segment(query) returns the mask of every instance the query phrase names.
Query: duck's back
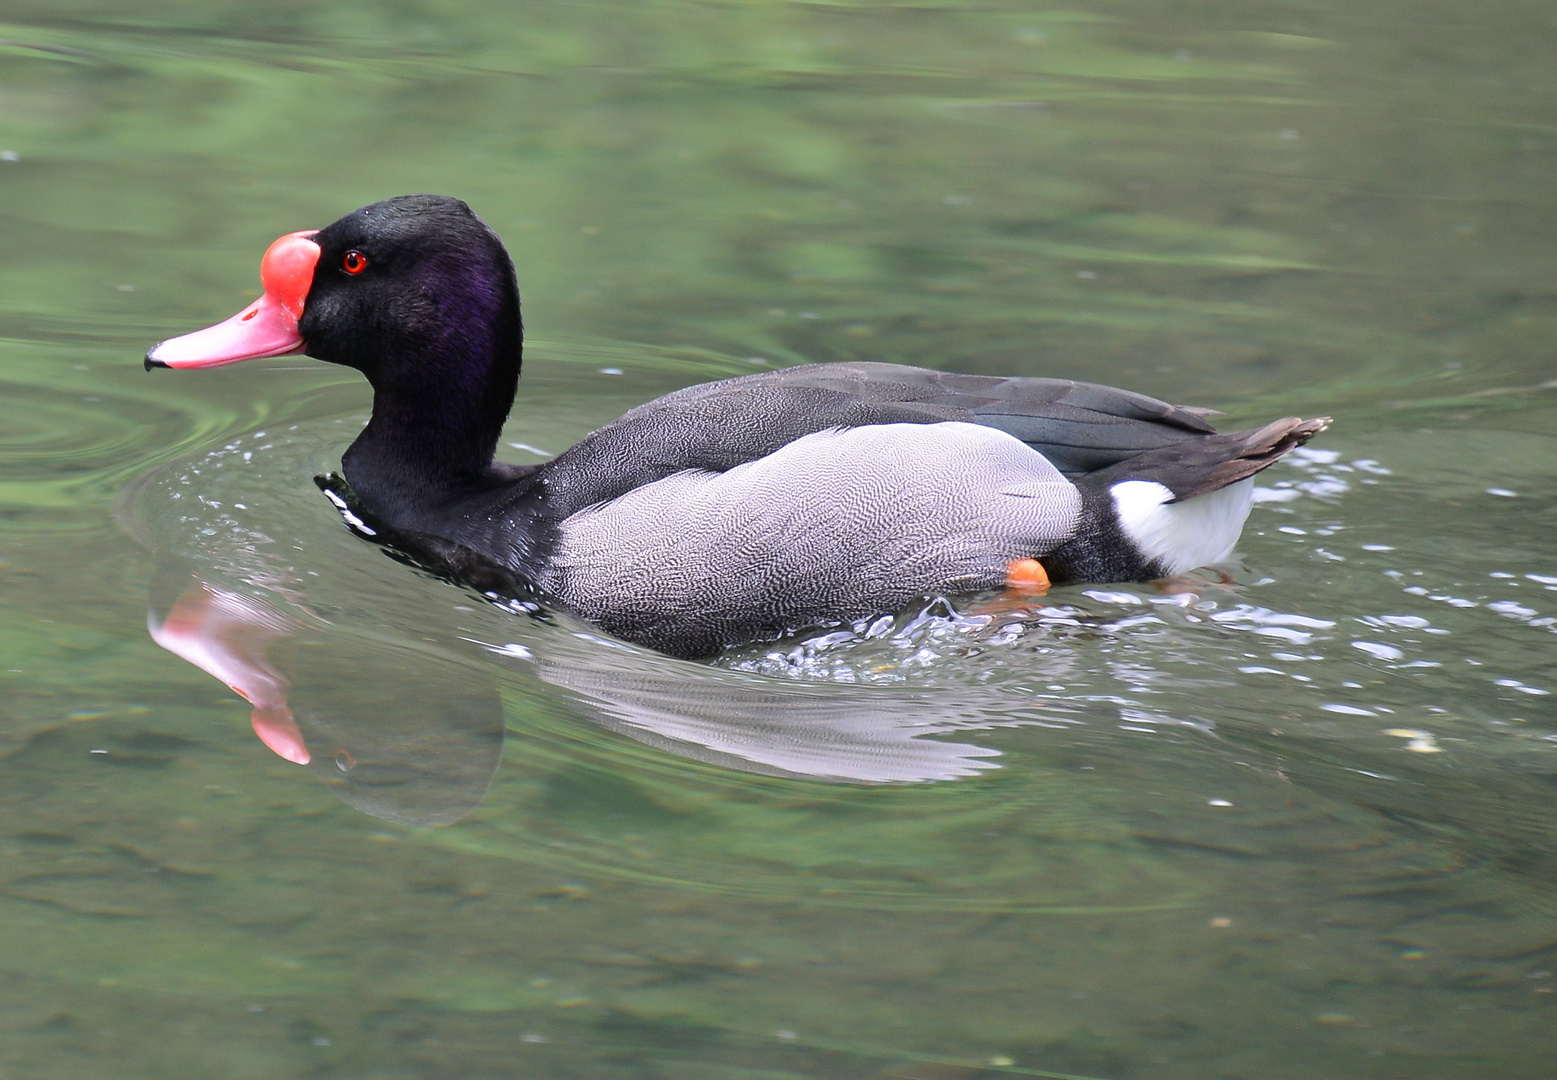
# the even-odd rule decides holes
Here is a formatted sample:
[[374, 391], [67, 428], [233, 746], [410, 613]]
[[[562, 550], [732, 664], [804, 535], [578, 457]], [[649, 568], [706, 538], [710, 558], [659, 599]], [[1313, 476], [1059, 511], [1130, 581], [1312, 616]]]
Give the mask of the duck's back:
[[901, 423], [923, 425], [959, 421], [1001, 430], [1034, 448], [1065, 475], [1074, 477], [1213, 432], [1203, 410], [1175, 406], [1141, 394], [1101, 385], [1059, 379], [962, 375], [900, 365], [864, 362], [799, 366], [688, 387], [635, 408], [592, 434], [543, 468], [552, 512], [561, 518], [687, 468], [718, 473], [765, 456], [803, 436], [826, 430]]

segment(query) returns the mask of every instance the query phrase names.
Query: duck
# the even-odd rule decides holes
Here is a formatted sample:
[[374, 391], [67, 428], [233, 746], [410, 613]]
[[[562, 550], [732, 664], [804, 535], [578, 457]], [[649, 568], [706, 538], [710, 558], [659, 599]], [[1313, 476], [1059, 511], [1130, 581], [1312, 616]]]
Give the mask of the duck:
[[1252, 506], [1254, 476], [1326, 428], [1330, 419], [1281, 418], [1257, 428], [1218, 432], [1209, 409], [1175, 405], [1130, 390], [1061, 378], [961, 374], [875, 361], [805, 364], [693, 385], [639, 405], [541, 465], [517, 466], [494, 458], [516, 396], [522, 360], [523, 326], [515, 267], [501, 239], [462, 200], [411, 194], [365, 205], [321, 229], [288, 233], [270, 245], [261, 262], [262, 297], [222, 323], [163, 341], [144, 354], [145, 369], [204, 369], [257, 358], [300, 354], [360, 371], [374, 393], [370, 419], [343, 455], [331, 497], [363, 534], [454, 579], [473, 584], [501, 580], [561, 606], [614, 637], [681, 658], [705, 658], [736, 646], [900, 610], [916, 599], [1010, 589], [1040, 594], [1051, 585], [1165, 579], [1230, 558]]

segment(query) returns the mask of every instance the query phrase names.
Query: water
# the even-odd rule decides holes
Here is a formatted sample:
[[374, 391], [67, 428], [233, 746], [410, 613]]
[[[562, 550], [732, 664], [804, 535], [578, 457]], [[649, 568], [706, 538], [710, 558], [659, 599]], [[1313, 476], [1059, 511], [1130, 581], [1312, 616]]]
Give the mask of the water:
[[[0, 14], [0, 931], [0, 1076], [1112, 1077], [1547, 1077], [1557, 1028], [1557, 625], [1554, 203], [1557, 27], [1545, 5], [1370, 5], [878, 5], [750, 4], [6, 5]], [[508, 610], [393, 561], [349, 532], [315, 486], [365, 418], [367, 389], [344, 373], [293, 358], [180, 375], [139, 370], [147, 343], [224, 317], [253, 295], [264, 245], [374, 199], [417, 189], [460, 194], [506, 238], [518, 263], [532, 345], [503, 456], [532, 462], [646, 398], [695, 381], [795, 362], [855, 358], [1102, 380], [1227, 412], [1226, 424], [1325, 412], [1337, 423], [1304, 454], [1267, 472], [1236, 564], [1170, 584], [1060, 589], [1030, 603], [972, 596], [686, 664], [610, 643], [562, 616]], [[250, 703], [151, 640], [217, 645], [285, 760], [254, 736]]]

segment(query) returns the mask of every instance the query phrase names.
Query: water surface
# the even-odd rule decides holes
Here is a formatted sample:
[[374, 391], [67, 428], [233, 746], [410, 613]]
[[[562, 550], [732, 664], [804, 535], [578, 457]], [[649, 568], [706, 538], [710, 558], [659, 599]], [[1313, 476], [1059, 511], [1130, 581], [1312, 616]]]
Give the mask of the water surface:
[[[1546, 1077], [1557, 1030], [1557, 548], [1557, 194], [1557, 26], [1547, 4], [1306, 4], [753, 3], [5, 5], [0, 27], [0, 1076], [661, 1077]], [[1058, 589], [1037, 603], [966, 597], [686, 665], [608, 641], [561, 614], [509, 609], [392, 560], [349, 532], [316, 487], [366, 417], [367, 388], [348, 374], [292, 357], [203, 373], [141, 372], [148, 343], [228, 315], [253, 295], [264, 245], [371, 200], [423, 189], [463, 196], [512, 247], [532, 345], [503, 456], [538, 461], [634, 404], [692, 382], [792, 363], [855, 358], [1105, 381], [1224, 411], [1229, 426], [1323, 412], [1334, 429], [1266, 474], [1236, 563], [1171, 584]], [[284, 697], [296, 728], [260, 716], [275, 753], [251, 729], [251, 704], [155, 642], [171, 619], [230, 643], [247, 693]]]

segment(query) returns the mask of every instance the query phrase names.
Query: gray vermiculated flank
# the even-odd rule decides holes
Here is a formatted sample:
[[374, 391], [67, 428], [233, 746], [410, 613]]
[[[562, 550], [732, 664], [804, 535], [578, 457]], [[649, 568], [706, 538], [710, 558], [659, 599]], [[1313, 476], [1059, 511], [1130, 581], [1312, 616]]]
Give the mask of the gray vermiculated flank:
[[808, 434], [771, 453], [723, 472], [682, 470], [564, 520], [541, 586], [611, 633], [691, 656], [713, 651], [726, 642], [896, 609], [919, 595], [976, 591], [1001, 585], [1011, 559], [1044, 555], [1076, 533], [1082, 501], [1075, 487], [1040, 454], [1008, 434], [975, 424], [948, 422], [929, 425], [889, 424]]

